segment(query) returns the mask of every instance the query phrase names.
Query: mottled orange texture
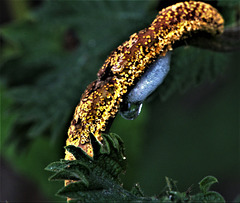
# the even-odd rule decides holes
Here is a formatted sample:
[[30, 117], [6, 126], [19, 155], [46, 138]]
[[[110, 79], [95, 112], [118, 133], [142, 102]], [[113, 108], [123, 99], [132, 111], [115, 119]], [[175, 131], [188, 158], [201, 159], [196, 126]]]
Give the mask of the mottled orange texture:
[[[156, 18], [149, 27], [131, 35], [129, 40], [125, 42], [112, 52], [98, 72], [98, 79], [91, 83], [87, 88], [81, 98], [79, 105], [76, 107], [73, 120], [68, 131], [68, 137], [66, 145], [73, 145], [82, 148], [88, 155], [93, 156], [93, 151], [90, 138], [90, 133], [92, 133], [100, 143], [102, 139], [101, 133], [105, 132], [116, 115], [124, 97], [144, 73], [150, 64], [154, 62], [159, 56], [164, 56], [172, 47], [175, 42], [183, 40], [195, 34], [204, 32], [214, 36], [223, 32], [224, 28], [224, 20], [217, 10], [210, 5], [205, 3], [191, 1], [189, 2], [182, 2], [168, 7], [159, 12]], [[74, 160], [73, 155], [66, 151], [65, 160]]]

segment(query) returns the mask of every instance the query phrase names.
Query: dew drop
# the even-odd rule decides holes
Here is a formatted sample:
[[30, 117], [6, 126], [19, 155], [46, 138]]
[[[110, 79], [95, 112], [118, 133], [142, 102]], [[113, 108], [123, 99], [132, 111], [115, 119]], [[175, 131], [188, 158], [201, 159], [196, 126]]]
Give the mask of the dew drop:
[[124, 119], [131, 120], [135, 120], [133, 119], [137, 118], [141, 111], [142, 107], [142, 103], [138, 102], [140, 103], [132, 103], [129, 102], [121, 104], [120, 110], [120, 114]]

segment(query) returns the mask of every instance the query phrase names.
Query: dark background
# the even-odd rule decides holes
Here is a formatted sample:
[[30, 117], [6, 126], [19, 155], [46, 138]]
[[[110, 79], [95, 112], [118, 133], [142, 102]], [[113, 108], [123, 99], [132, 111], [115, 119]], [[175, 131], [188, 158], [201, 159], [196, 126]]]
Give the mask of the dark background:
[[[1, 29], [1, 69], [1, 176], [0, 201], [44, 201], [63, 200], [53, 195], [64, 183], [48, 182], [49, 173], [43, 170], [50, 163], [64, 157], [64, 148], [67, 131], [74, 109], [77, 104], [82, 93], [88, 83], [96, 78], [97, 71], [103, 63], [109, 53], [132, 33], [147, 26], [153, 19], [159, 9], [170, 4], [165, 1], [140, 2], [133, 5], [118, 0], [116, 4], [106, 3], [87, 2], [74, 6], [75, 0], [59, 4], [56, 0], [54, 6], [45, 7], [45, 1], [11, 1], [1, 0]], [[128, 169], [126, 175], [122, 177], [126, 188], [132, 187], [134, 183], [139, 182], [146, 195], [159, 194], [164, 184], [165, 176], [178, 180], [179, 191], [186, 191], [192, 184], [194, 192], [198, 186], [198, 182], [205, 176], [213, 175], [220, 181], [212, 188], [222, 194], [226, 200], [233, 201], [239, 194], [240, 183], [239, 152], [239, 98], [240, 76], [239, 69], [240, 65], [239, 52], [223, 53], [214, 53], [210, 58], [216, 59], [209, 64], [209, 59], [202, 55], [211, 55], [197, 48], [178, 48], [174, 53], [171, 68], [184, 67], [189, 75], [180, 75], [170, 84], [171, 74], [164, 85], [149, 99], [144, 103], [142, 112], [136, 120], [132, 121], [125, 120], [118, 115], [110, 131], [120, 135], [124, 141], [128, 160]], [[235, 3], [225, 7], [216, 1], [211, 1], [224, 16], [227, 26], [235, 25], [239, 17], [239, 3]], [[76, 20], [72, 11], [83, 4], [88, 9]], [[199, 79], [191, 79], [196, 77], [190, 69], [199, 68], [197, 75]], [[41, 117], [34, 117], [36, 114], [47, 113]], [[71, 71], [70, 79], [63, 78]], [[171, 73], [176, 76], [181, 69]], [[37, 15], [36, 19], [31, 17], [33, 13]], [[211, 67], [210, 73], [204, 70]], [[109, 35], [107, 30], [114, 30]], [[56, 114], [63, 111], [67, 114]], [[52, 118], [54, 114], [59, 120]], [[23, 23], [29, 19], [30, 23]], [[70, 82], [75, 84], [67, 86]], [[81, 59], [85, 57], [87, 62]], [[44, 125], [43, 120], [48, 122]], [[79, 59], [79, 63], [74, 64]]]

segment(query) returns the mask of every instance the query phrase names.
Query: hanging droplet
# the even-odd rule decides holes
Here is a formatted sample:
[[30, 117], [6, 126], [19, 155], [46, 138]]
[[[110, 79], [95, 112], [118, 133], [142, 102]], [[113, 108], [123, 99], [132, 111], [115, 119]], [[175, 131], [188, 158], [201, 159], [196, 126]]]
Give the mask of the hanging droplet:
[[121, 104], [120, 110], [120, 114], [124, 119], [131, 120], [135, 120], [133, 119], [137, 118], [141, 111], [142, 105], [142, 103], [130, 103], [129, 102]]

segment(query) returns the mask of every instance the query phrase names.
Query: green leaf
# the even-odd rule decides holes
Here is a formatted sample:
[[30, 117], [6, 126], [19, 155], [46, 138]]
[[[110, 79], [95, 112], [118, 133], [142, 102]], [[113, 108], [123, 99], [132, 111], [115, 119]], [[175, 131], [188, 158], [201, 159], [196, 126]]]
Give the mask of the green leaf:
[[204, 194], [208, 192], [210, 188], [213, 184], [218, 182], [218, 181], [215, 177], [211, 176], [206, 176], [206, 177], [202, 179], [199, 183], [200, 190], [204, 193]]
[[72, 183], [64, 187], [57, 192], [57, 195], [60, 196], [65, 197], [76, 198], [80, 196], [82, 192], [87, 190], [87, 185], [82, 182], [75, 182], [73, 183]]
[[218, 203], [222, 202], [225, 202], [224, 198], [217, 192], [213, 191], [211, 191], [207, 192], [204, 196], [204, 200], [207, 202], [220, 202]]
[[[48, 165], [45, 169], [56, 173], [50, 177], [49, 180], [72, 180], [75, 182], [72, 182], [58, 191], [57, 196], [72, 198], [71, 202], [77, 202], [88, 201], [92, 202], [107, 201], [128, 201], [171, 202], [224, 202], [223, 198], [218, 192], [208, 191], [211, 185], [217, 182], [217, 179], [212, 176], [208, 176], [199, 182], [201, 192], [194, 195], [190, 195], [190, 192], [179, 192], [175, 181], [170, 178], [166, 177], [166, 185], [160, 195], [151, 197], [146, 197], [138, 183], [129, 191], [123, 188], [122, 184], [119, 178], [119, 176], [125, 172], [126, 168], [126, 159], [124, 155], [124, 149], [123, 142], [119, 136], [113, 133], [108, 134], [103, 134], [103, 144], [99, 144], [94, 136], [91, 137], [94, 150], [94, 157], [90, 158], [82, 149], [74, 146], [67, 146], [66, 149], [73, 154], [78, 160], [67, 161], [63, 160]], [[108, 151], [104, 150], [104, 145], [108, 145]]]
[[225, 202], [224, 198], [218, 193], [213, 191], [210, 191], [204, 194], [202, 193], [199, 193], [191, 197], [191, 202], [207, 202], [211, 203], [212, 202]]
[[66, 167], [67, 164], [71, 162], [66, 160], [62, 160], [60, 161], [54, 162], [50, 164], [46, 167], [45, 166], [45, 170], [52, 171], [52, 172], [56, 172]]
[[[170, 71], [164, 81], [162, 85], [160, 85], [158, 94], [163, 101], [167, 100], [168, 98], [178, 91], [182, 93], [186, 91], [190, 88], [195, 87], [205, 81], [213, 81], [219, 74], [223, 73], [225, 66], [228, 61], [223, 53], [219, 53], [194, 47], [180, 47], [174, 50], [171, 58]], [[204, 60], [204, 64], [202, 63]]]
[[61, 181], [66, 180], [78, 180], [85, 184], [87, 186], [89, 186], [89, 183], [84, 174], [85, 173], [78, 170], [79, 169], [66, 170], [62, 169], [64, 170], [61, 170], [56, 173], [49, 178], [50, 181], [58, 181], [63, 180]]
[[167, 187], [169, 191], [178, 191], [176, 184], [177, 182], [172, 179], [168, 177], [165, 177]]
[[139, 184], [137, 184], [139, 183], [135, 184], [131, 190], [131, 193], [135, 195], [136, 196], [140, 197], [144, 197], [144, 194]]
[[71, 187], [68, 187], [68, 186], [59, 191], [58, 194], [60, 196], [66, 196], [76, 199], [71, 202], [77, 202], [77, 200], [87, 202], [96, 202], [123, 201], [128, 201], [132, 200], [135, 201], [139, 200], [139, 199], [135, 197], [135, 196], [128, 192], [125, 192], [125, 193], [120, 190], [113, 189], [93, 190], [84, 190], [86, 189], [80, 190], [82, 191], [78, 190], [81, 188], [82, 189], [82, 186], [76, 183], [68, 185]]
[[67, 151], [74, 155], [74, 157], [78, 160], [80, 160], [84, 162], [89, 161], [93, 160], [91, 159], [93, 158], [89, 156], [85, 151], [78, 147], [76, 147], [72, 145], [69, 145], [65, 147]]
[[114, 195], [118, 199], [123, 199], [123, 200], [135, 197], [135, 195], [133, 195], [129, 192], [123, 189], [119, 184], [119, 175], [125, 171], [126, 165], [126, 161], [123, 157], [124, 151], [123, 143], [119, 136], [112, 133], [108, 135], [104, 134], [103, 136], [104, 142], [108, 147], [108, 153], [102, 149], [104, 145], [98, 143], [95, 137], [91, 137], [95, 154], [93, 158], [88, 156], [82, 149], [74, 146], [67, 146], [66, 148], [69, 152], [73, 154], [77, 160], [55, 162], [47, 166], [46, 169], [56, 173], [50, 177], [49, 180], [71, 180], [78, 181], [68, 185], [64, 188], [59, 191], [58, 195], [62, 196], [71, 197], [78, 197], [94, 199], [95, 200], [101, 196], [102, 196], [102, 199], [111, 199]]
[[204, 202], [204, 194], [203, 193], [199, 193], [197, 194], [192, 196], [191, 199], [192, 202]]

